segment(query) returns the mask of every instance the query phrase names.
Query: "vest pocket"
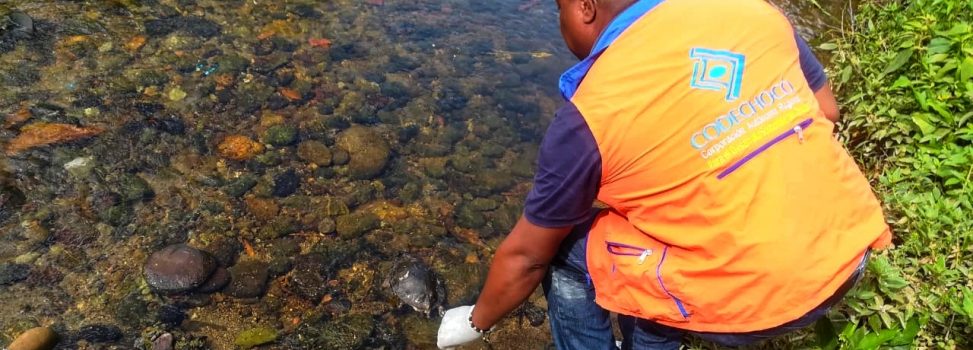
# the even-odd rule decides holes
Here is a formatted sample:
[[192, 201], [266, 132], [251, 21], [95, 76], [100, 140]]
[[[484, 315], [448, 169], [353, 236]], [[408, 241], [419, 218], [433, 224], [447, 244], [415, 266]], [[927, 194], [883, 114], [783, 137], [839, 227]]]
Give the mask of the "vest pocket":
[[[671, 292], [664, 282], [663, 273], [663, 267], [669, 247], [661, 244], [655, 247], [642, 246], [616, 242], [606, 241], [607, 249], [612, 259], [612, 274], [616, 275], [617, 281], [621, 284], [620, 288], [631, 288], [632, 292], [628, 293], [635, 298], [633, 306], [651, 308], [647, 310], [636, 310], [640, 315], [676, 322], [687, 322], [690, 315], [682, 301]], [[641, 300], [638, 294], [647, 294], [646, 296], [657, 301], [647, 300]], [[663, 303], [670, 305], [663, 310], [655, 309]]]
[[735, 162], [717, 175], [717, 179], [722, 179], [732, 173], [764, 151], [793, 135], [797, 135], [800, 143], [804, 143], [804, 130], [813, 123], [813, 118], [808, 118], [790, 129], [774, 138], [750, 153], [741, 159]]

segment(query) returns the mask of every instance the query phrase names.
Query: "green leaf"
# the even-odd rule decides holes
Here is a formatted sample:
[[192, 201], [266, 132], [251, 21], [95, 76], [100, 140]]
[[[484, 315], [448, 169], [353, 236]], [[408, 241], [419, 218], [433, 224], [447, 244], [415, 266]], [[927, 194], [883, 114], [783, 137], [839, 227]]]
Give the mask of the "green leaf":
[[912, 82], [909, 78], [904, 75], [900, 75], [896, 80], [891, 86], [892, 89], [894, 89], [911, 86]]
[[941, 54], [949, 51], [952, 45], [952, 41], [946, 38], [933, 38], [927, 46], [927, 54]]
[[959, 70], [960, 77], [960, 81], [968, 82], [973, 76], [973, 57], [966, 57], [960, 65]]
[[896, 71], [904, 66], [914, 54], [914, 48], [910, 48], [899, 51], [897, 55], [890, 61], [889, 65], [885, 68], [881, 74], [883, 76]]
[[962, 304], [962, 309], [968, 318], [973, 319], [973, 291], [969, 290], [968, 288], [964, 288], [963, 293], [964, 296]]
[[838, 48], [838, 45], [834, 43], [824, 43], [818, 46], [818, 48], [822, 50], [828, 51], [832, 51]]
[[877, 349], [881, 346], [885, 344], [896, 336], [896, 330], [885, 329], [877, 333], [870, 333], [866, 335], [859, 344], [857, 348], [860, 349]]
[[852, 72], [852, 67], [850, 66], [845, 66], [841, 71], [839, 80], [842, 84], [847, 83], [850, 79]]
[[824, 350], [833, 350], [838, 348], [839, 344], [838, 335], [831, 320], [827, 317], [821, 317], [815, 324], [814, 328], [818, 341], [819, 347]]
[[912, 120], [914, 124], [918, 127], [923, 135], [928, 135], [936, 131], [936, 127], [928, 121], [929, 115], [925, 113], [917, 113], [912, 115]]
[[920, 322], [918, 317], [911, 317], [905, 325], [905, 328], [900, 331], [889, 341], [890, 345], [897, 346], [912, 345], [914, 341], [920, 330]]
[[950, 30], [942, 32], [936, 32], [940, 35], [954, 37], [962, 35], [970, 32], [970, 25], [966, 23], [961, 22], [953, 25], [953, 26]]

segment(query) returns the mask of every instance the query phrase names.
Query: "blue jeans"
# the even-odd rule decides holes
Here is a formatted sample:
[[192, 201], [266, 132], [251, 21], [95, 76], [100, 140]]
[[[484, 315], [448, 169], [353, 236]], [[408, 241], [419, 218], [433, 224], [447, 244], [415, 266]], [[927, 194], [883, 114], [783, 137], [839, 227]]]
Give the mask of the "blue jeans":
[[[609, 313], [594, 302], [594, 289], [587, 272], [586, 259], [586, 237], [594, 218], [593, 214], [589, 220], [576, 226], [570, 235], [566, 237], [552, 263], [543, 284], [548, 306], [549, 319], [554, 344], [558, 350], [616, 350]], [[782, 335], [808, 326], [827, 313], [830, 308], [841, 300], [860, 278], [865, 269], [868, 253], [852, 276], [839, 289], [834, 295], [817, 307], [798, 319], [767, 330], [744, 333], [707, 333], [693, 332], [658, 324], [651, 321], [624, 315], [617, 315], [622, 336], [622, 350], [638, 349], [645, 350], [679, 349], [684, 336], [691, 334], [705, 340], [728, 346], [741, 346]]]

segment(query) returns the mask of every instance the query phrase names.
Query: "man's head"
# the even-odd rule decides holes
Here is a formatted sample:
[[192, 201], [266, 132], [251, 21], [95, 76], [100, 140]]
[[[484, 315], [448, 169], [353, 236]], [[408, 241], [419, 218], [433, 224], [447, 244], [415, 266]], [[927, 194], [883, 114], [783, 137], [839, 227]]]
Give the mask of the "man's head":
[[560, 29], [567, 46], [578, 58], [582, 59], [588, 55], [602, 31], [615, 16], [637, 0], [556, 0], [560, 14]]

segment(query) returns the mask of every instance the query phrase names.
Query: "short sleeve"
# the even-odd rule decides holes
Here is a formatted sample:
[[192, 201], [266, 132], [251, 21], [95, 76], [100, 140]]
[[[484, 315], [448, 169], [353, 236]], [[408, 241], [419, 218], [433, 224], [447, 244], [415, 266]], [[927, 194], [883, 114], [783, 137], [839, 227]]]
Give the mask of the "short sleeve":
[[537, 170], [532, 188], [526, 199], [524, 214], [527, 220], [536, 225], [550, 228], [571, 226], [580, 223], [589, 218], [592, 204], [596, 197], [601, 177], [601, 157], [596, 143], [590, 129], [578, 110], [572, 103], [568, 102], [558, 112], [545, 134], [540, 147]]
[[795, 38], [799, 51], [800, 66], [808, 83], [812, 90], [816, 92], [825, 86], [827, 82], [827, 76], [822, 65], [813, 52], [807, 43], [800, 35], [795, 32]]

